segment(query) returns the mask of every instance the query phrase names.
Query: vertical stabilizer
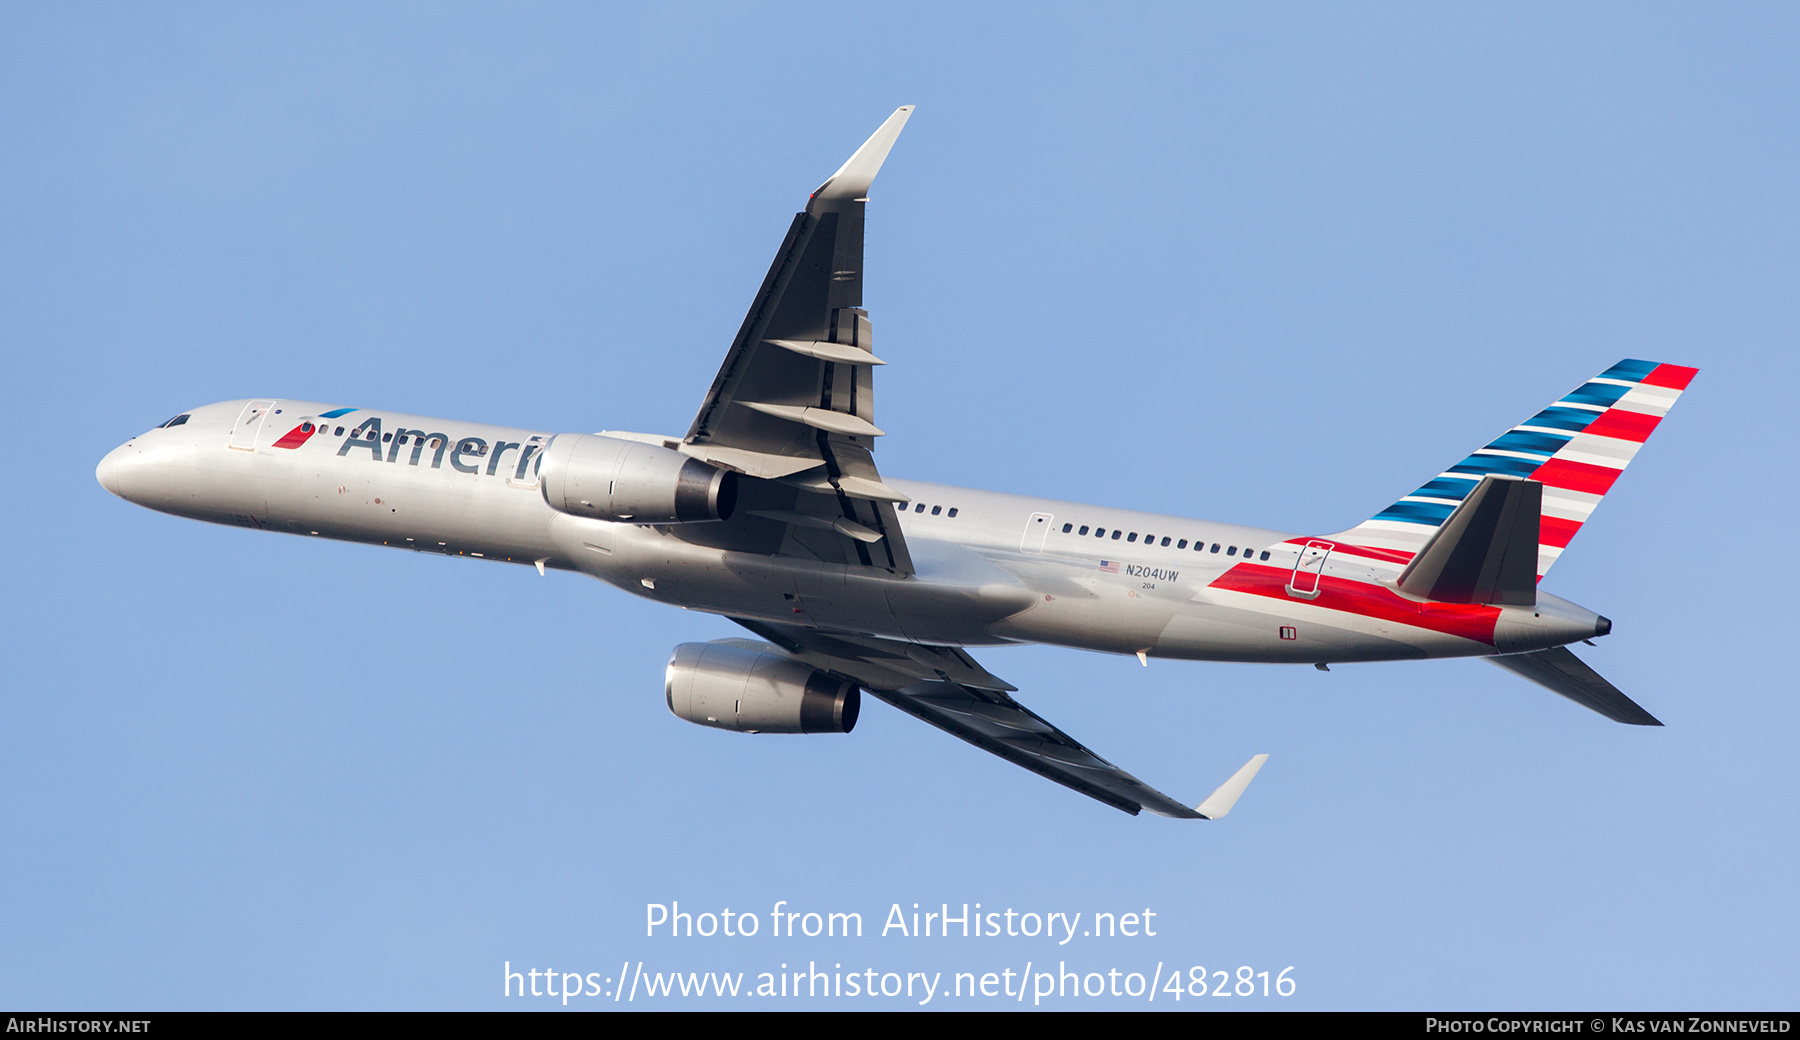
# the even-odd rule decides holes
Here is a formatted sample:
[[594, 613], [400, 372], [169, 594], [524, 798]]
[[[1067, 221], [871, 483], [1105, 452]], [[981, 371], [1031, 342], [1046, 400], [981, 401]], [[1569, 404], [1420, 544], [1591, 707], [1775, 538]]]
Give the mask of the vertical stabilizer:
[[1357, 544], [1417, 555], [1485, 478], [1491, 475], [1533, 481], [1543, 485], [1535, 575], [1540, 578], [1549, 570], [1698, 370], [1681, 366], [1628, 359], [1618, 363], [1356, 527], [1332, 537]]

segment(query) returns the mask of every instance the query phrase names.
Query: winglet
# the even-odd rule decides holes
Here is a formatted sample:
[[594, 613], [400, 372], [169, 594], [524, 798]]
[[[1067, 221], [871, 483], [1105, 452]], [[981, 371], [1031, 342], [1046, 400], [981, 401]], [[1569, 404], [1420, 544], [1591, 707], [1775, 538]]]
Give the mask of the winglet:
[[1214, 820], [1224, 817], [1235, 804], [1269, 756], [1265, 753], [1254, 756], [1230, 778], [1195, 809], [1205, 819]]
[[812, 196], [814, 200], [852, 200], [864, 197], [915, 106], [907, 105], [897, 109], [874, 133]]

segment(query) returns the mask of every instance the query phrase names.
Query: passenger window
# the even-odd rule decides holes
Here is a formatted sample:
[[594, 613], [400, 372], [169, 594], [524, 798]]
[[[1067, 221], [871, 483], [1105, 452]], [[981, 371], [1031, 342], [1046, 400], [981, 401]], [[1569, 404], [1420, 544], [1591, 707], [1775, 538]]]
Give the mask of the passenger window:
[[303, 432], [310, 433], [314, 431], [314, 426], [309, 422], [302, 422], [301, 428]]
[[927, 507], [924, 503], [920, 502], [915, 505], [914, 513], [923, 513]]
[[1228, 556], [1235, 556], [1238, 548], [1234, 545], [1228, 548], [1227, 553]]
[[1126, 540], [1129, 542], [1136, 542], [1139, 535], [1135, 532], [1131, 532]]
[[1096, 528], [1094, 533], [1097, 538], [1103, 538], [1106, 534], [1106, 529], [1102, 528]]
[[947, 516], [951, 518], [955, 518], [958, 513], [958, 508], [953, 507], [948, 510]]
[[934, 516], [940, 515], [942, 506], [931, 506], [930, 514]]
[[1111, 537], [1114, 541], [1120, 539], [1123, 533], [1122, 531], [1115, 529], [1112, 533]]
[[1079, 529], [1078, 534], [1081, 536], [1085, 536], [1089, 534], [1089, 525], [1082, 525]]
[[1182, 538], [1177, 544], [1177, 549], [1186, 549], [1188, 545], [1188, 540]]
[[1213, 543], [1210, 551], [1215, 554], [1219, 553], [1222, 547], [1220, 543]]
[[334, 436], [340, 436], [344, 435], [345, 430], [343, 426], [338, 426], [335, 430]]
[[1069, 523], [1065, 523], [1062, 527], [1062, 533], [1070, 533], [1073, 528], [1073, 525]]
[[393, 438], [394, 434], [390, 432], [384, 434], [382, 438], [384, 442], [390, 442]]
[[1270, 560], [1270, 551], [1263, 551], [1260, 555], [1260, 560], [1265, 561]]
[[1161, 540], [1160, 544], [1165, 547], [1170, 545], [1171, 540], [1168, 536], [1164, 536]]

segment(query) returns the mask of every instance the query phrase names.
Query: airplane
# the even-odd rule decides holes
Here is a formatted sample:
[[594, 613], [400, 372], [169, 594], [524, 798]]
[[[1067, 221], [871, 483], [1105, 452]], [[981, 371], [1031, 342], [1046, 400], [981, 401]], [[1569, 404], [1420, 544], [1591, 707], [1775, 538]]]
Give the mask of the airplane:
[[1626, 359], [1610, 367], [1364, 521], [1338, 533], [1311, 535], [891, 478], [876, 469], [873, 375], [880, 365], [862, 295], [864, 220], [869, 188], [914, 107], [896, 110], [797, 213], [686, 435], [533, 431], [312, 401], [260, 398], [195, 407], [113, 449], [96, 468], [105, 490], [147, 508], [209, 522], [584, 573], [645, 599], [725, 616], [756, 637], [677, 645], [665, 668], [665, 701], [679, 719], [742, 733], [850, 733], [866, 694], [1105, 805], [1177, 818], [1218, 819], [1230, 811], [1268, 756], [1257, 754], [1198, 806], [1153, 789], [1025, 707], [967, 648], [1037, 642], [1139, 658], [1311, 664], [1480, 656], [1622, 724], [1662, 724], [1567, 649], [1611, 632], [1611, 620], [1537, 587], [1695, 374], [1693, 367]]

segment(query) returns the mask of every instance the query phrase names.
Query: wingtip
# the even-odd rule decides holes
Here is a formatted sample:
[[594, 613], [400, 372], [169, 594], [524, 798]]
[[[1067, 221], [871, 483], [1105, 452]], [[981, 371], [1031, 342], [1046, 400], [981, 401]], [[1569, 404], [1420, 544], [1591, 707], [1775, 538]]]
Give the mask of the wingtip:
[[893, 145], [916, 106], [904, 105], [896, 109], [856, 151], [812, 196], [814, 201], [860, 199], [865, 195], [880, 169]]
[[1268, 753], [1256, 754], [1194, 810], [1202, 817], [1209, 820], [1221, 819], [1230, 811], [1268, 758]]

